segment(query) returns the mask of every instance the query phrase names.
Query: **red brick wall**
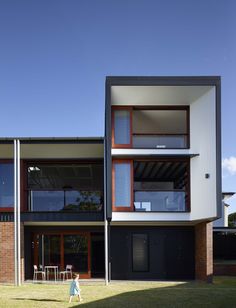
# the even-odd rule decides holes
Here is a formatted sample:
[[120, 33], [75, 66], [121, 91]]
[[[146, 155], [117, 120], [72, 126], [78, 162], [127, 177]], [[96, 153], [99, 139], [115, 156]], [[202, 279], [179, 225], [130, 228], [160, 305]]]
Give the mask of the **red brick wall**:
[[205, 223], [205, 222], [199, 224], [195, 226], [195, 279], [200, 280], [208, 282], [212, 282], [213, 270], [213, 248], [212, 227], [212, 223]]
[[[15, 281], [15, 276], [14, 255], [14, 223], [12, 222], [0, 222], [0, 283], [14, 283]], [[23, 282], [24, 278], [24, 228], [22, 223], [21, 225], [21, 279]]]
[[14, 223], [12, 222], [0, 222], [0, 282], [3, 283], [14, 283], [15, 276], [14, 271], [15, 273], [14, 264]]

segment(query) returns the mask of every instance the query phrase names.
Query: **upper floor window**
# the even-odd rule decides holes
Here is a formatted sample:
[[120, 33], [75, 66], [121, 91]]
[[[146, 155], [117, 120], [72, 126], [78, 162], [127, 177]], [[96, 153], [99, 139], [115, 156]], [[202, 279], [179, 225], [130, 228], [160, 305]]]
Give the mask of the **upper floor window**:
[[27, 169], [28, 181], [28, 209], [31, 211], [99, 211], [103, 209], [103, 165], [99, 163], [63, 164], [39, 164], [29, 164]]
[[147, 148], [154, 149], [152, 148], [165, 149], [180, 149], [189, 148], [189, 110], [188, 106], [179, 106], [139, 107], [135, 106], [135, 107], [119, 107], [115, 107], [113, 110], [112, 133], [113, 139], [112, 146], [115, 148]]
[[123, 148], [127, 147], [131, 147], [132, 140], [131, 139], [131, 133], [132, 129], [131, 124], [132, 120], [131, 119], [131, 109], [129, 108], [118, 108], [113, 111], [112, 118], [112, 138], [113, 142], [112, 142], [114, 147], [119, 147]]
[[0, 162], [0, 210], [5, 208], [5, 209], [14, 207], [14, 165], [13, 163], [5, 162]]

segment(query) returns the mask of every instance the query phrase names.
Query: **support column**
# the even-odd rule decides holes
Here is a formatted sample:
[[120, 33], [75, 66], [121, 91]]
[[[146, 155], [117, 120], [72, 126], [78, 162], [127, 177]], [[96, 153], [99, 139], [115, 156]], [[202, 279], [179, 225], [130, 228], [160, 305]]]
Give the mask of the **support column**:
[[14, 247], [15, 279], [15, 285], [20, 286], [21, 284], [21, 234], [20, 213], [20, 141], [15, 139], [14, 142]]
[[211, 283], [212, 282], [213, 274], [213, 242], [212, 227], [212, 223], [208, 223], [204, 222], [195, 226], [195, 279], [200, 280]]

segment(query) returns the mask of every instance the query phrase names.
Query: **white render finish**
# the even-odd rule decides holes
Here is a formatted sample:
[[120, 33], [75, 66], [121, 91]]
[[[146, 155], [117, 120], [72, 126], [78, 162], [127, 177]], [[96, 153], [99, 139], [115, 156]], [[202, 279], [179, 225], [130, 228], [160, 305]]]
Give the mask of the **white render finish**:
[[207, 92], [213, 87], [210, 86], [111, 86], [111, 105], [174, 105], [188, 105], [196, 100]]
[[179, 105], [189, 106], [190, 118], [190, 149], [111, 149], [112, 157], [117, 158], [126, 157], [131, 159], [136, 157], [149, 156], [162, 156], [187, 155], [192, 156], [190, 159], [190, 181], [191, 209], [189, 213], [167, 212], [163, 213], [153, 212], [127, 212], [129, 213], [115, 212], [112, 213], [112, 221], [157, 221], [161, 222], [166, 221], [181, 221], [190, 222], [215, 219], [217, 215], [217, 203], [216, 158], [216, 90], [215, 86], [112, 86], [111, 91], [111, 104], [123, 106], [128, 105], [162, 105], [170, 106]]
[[[190, 107], [190, 142], [192, 151], [198, 151], [199, 155], [191, 159], [191, 179], [190, 183], [191, 187], [191, 219], [201, 219], [215, 217], [217, 216], [216, 187], [216, 127], [215, 92], [215, 88], [213, 88], [193, 103]], [[205, 174], [209, 174], [210, 178], [205, 178]]]

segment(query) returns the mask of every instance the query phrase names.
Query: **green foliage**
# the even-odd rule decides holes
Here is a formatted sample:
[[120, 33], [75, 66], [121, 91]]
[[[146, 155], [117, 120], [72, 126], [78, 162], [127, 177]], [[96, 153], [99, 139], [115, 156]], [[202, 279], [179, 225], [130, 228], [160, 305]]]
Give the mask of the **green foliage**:
[[231, 227], [236, 227], [236, 211], [235, 213], [231, 213], [228, 217], [228, 226]]

